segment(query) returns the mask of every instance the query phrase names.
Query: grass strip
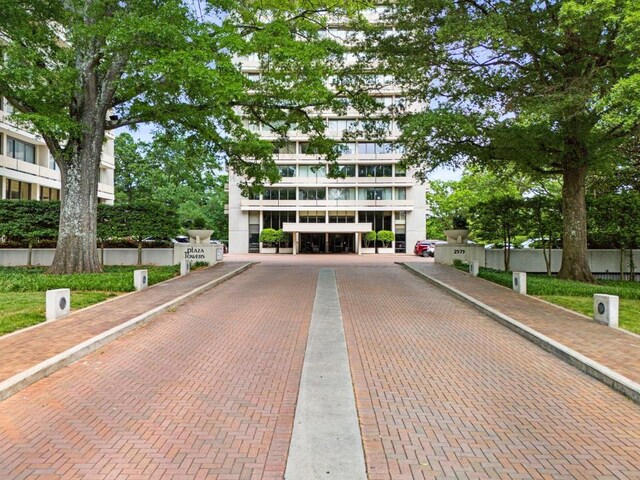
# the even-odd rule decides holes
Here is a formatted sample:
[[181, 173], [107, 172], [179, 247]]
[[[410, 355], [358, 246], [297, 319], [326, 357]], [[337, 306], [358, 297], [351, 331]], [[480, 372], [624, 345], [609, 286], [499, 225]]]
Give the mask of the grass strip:
[[107, 266], [102, 274], [48, 275], [44, 267], [27, 268], [23, 267], [0, 267], [0, 336], [45, 321], [45, 302], [46, 290], [61, 288], [70, 288], [72, 310], [77, 310], [100, 302], [123, 293], [133, 291], [133, 271], [137, 269], [148, 269], [149, 286], [170, 279], [179, 273], [178, 266], [146, 266], [142, 267], [130, 266]]
[[[620, 299], [619, 312], [619, 327], [635, 333], [640, 334], [640, 300], [636, 300]], [[586, 315], [593, 318], [593, 298], [587, 297], [552, 295], [544, 295], [539, 297], [549, 302]]]
[[[640, 335], [640, 282], [610, 281], [601, 280], [595, 284], [591, 284], [580, 282], [560, 279], [542, 274], [527, 274], [527, 293], [568, 309], [593, 317], [593, 294], [600, 294], [616, 295], [620, 298], [619, 315], [619, 327]], [[479, 277], [510, 288], [512, 287], [512, 273], [481, 268], [479, 273]], [[460, 269], [468, 270], [462, 265]]]

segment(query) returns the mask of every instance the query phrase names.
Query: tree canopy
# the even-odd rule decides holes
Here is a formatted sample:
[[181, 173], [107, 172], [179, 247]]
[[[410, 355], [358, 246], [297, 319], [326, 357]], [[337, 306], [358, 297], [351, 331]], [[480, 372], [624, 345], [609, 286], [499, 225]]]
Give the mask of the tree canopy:
[[[343, 68], [345, 48], [337, 42], [318, 33], [327, 25], [327, 15], [353, 16], [367, 3], [360, 1], [329, 2], [319, 1], [228, 1], [136, 0], [125, 2], [113, 0], [0, 0], [0, 34], [3, 39], [3, 58], [0, 64], [0, 92], [16, 110], [13, 119], [41, 135], [60, 169], [62, 181], [59, 241], [51, 272], [63, 273], [100, 271], [95, 245], [98, 173], [105, 131], [152, 122], [161, 130], [185, 135], [195, 145], [225, 158], [229, 165], [245, 179], [247, 185], [278, 179], [278, 171], [271, 159], [275, 144], [260, 139], [247, 123], [266, 125], [280, 142], [292, 127], [322, 139], [325, 131], [322, 120], [309, 114], [309, 108], [345, 110], [345, 98], [358, 108], [357, 93], [332, 88], [329, 80]], [[261, 74], [246, 76], [240, 67], [241, 59], [255, 62]], [[320, 142], [328, 158], [338, 156], [335, 144]]]
[[[371, 51], [402, 82], [410, 97], [423, 103], [424, 110], [406, 113], [401, 123], [408, 162], [422, 169], [423, 174], [440, 165], [460, 166], [469, 162], [496, 168], [510, 162], [523, 172], [541, 175], [561, 175], [563, 180], [564, 245], [561, 277], [592, 281], [586, 258], [586, 219], [585, 188], [587, 174], [622, 162], [621, 149], [637, 131], [639, 122], [637, 95], [631, 94], [638, 89], [638, 4], [631, 0], [565, 0], [551, 1], [529, 0], [440, 0], [436, 1], [398, 0], [390, 11], [387, 25], [372, 35]], [[390, 23], [396, 29], [390, 34], [385, 31]]]

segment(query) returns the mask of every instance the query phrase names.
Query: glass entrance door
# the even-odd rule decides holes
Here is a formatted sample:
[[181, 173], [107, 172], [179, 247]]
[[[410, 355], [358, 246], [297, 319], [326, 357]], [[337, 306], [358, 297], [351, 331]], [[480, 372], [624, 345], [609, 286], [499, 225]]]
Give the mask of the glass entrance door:
[[325, 253], [325, 233], [300, 233], [300, 249], [301, 253]]
[[337, 234], [329, 234], [329, 251], [332, 253], [354, 253], [354, 239], [355, 235], [353, 234], [335, 233]]

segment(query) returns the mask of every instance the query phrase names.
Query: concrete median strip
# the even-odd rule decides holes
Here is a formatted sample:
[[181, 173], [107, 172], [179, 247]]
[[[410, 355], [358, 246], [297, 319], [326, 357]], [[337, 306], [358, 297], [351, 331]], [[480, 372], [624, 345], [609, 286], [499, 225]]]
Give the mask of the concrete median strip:
[[316, 295], [303, 368], [291, 442], [285, 476], [286, 480], [336, 479], [366, 480], [366, 469], [345, 338], [334, 269], [322, 268], [319, 273]]
[[628, 397], [640, 405], [640, 385], [626, 377], [564, 345], [516, 320], [502, 313], [457, 289], [450, 286], [445, 283], [433, 278], [405, 263], [398, 263], [411, 272], [446, 291], [468, 304], [549, 352], [560, 358], [564, 361]]
[[38, 364], [21, 373], [13, 376], [0, 383], [0, 402], [34, 383], [73, 363], [114, 340], [131, 330], [149, 321], [155, 316], [164, 312], [203, 292], [224, 282], [253, 266], [257, 262], [251, 262], [219, 278], [213, 280], [151, 310], [108, 330]]

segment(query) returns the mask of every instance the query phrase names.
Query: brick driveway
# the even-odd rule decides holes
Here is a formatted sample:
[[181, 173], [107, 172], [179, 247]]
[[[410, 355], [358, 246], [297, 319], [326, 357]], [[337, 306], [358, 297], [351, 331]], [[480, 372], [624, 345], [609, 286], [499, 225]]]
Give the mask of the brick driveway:
[[0, 478], [15, 480], [23, 478], [56, 479], [105, 479], [282, 478], [284, 471], [308, 329], [315, 292], [316, 276], [313, 270], [302, 269], [292, 272], [283, 267], [261, 267], [230, 280], [176, 310], [129, 334], [77, 363], [26, 389], [0, 404]]
[[338, 269], [337, 277], [368, 469], [369, 479], [452, 478], [532, 478], [569, 479], [640, 478], [640, 407], [489, 319], [409, 273], [390, 266]]
[[[36, 479], [283, 478], [316, 284], [318, 265], [286, 265], [286, 261], [259, 265], [135, 331], [77, 363], [28, 388], [0, 404], [0, 479]], [[353, 264], [342, 266], [335, 267], [369, 478], [603, 478], [640, 478], [640, 407], [395, 265]]]

